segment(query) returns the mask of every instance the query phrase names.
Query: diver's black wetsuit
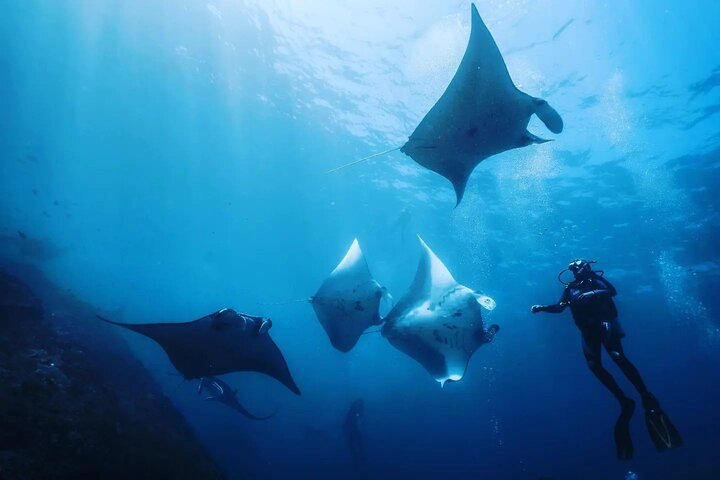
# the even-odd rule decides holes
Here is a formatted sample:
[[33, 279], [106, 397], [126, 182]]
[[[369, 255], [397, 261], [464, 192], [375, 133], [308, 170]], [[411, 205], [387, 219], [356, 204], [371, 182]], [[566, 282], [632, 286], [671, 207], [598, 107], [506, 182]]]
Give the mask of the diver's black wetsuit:
[[542, 312], [559, 313], [570, 307], [575, 323], [581, 332], [584, 356], [590, 369], [606, 388], [613, 394], [620, 403], [621, 411], [614, 428], [615, 443], [618, 459], [625, 460], [632, 458], [634, 450], [630, 429], [630, 423], [635, 407], [635, 402], [624, 393], [610, 373], [601, 364], [601, 347], [604, 346], [609, 355], [639, 392], [645, 409], [645, 418], [650, 436], [658, 451], [662, 451], [682, 445], [682, 439], [678, 431], [661, 408], [658, 401], [647, 389], [637, 369], [625, 356], [621, 343], [624, 333], [617, 318], [617, 311], [613, 299], [617, 292], [614, 286], [600, 274], [592, 270], [590, 264], [595, 262], [579, 259], [570, 263], [567, 270], [562, 271], [558, 278], [566, 271], [573, 272], [574, 280], [567, 284], [558, 303], [553, 305], [534, 305], [530, 308], [532, 313]]
[[347, 412], [343, 430], [347, 438], [351, 454], [354, 467], [359, 469], [365, 462], [365, 452], [363, 439], [359, 427], [360, 420], [364, 412], [364, 403], [362, 399], [357, 399], [352, 404]]
[[601, 346], [604, 346], [607, 352], [638, 391], [644, 400], [652, 398], [635, 366], [628, 360], [623, 351], [621, 340], [625, 335], [617, 318], [617, 311], [613, 299], [617, 292], [614, 286], [606, 279], [592, 271], [587, 277], [576, 279], [567, 285], [558, 303], [553, 305], [536, 306], [532, 312], [560, 313], [569, 306], [574, 320], [581, 332], [584, 355], [590, 369], [608, 390], [622, 403], [627, 397], [610, 373], [602, 366], [601, 355]]

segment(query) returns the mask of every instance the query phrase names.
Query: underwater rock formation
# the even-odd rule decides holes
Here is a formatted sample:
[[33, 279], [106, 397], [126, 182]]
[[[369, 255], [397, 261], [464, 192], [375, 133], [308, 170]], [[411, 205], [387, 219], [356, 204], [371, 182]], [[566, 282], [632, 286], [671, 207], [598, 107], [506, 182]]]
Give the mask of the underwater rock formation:
[[94, 319], [95, 311], [68, 292], [57, 289], [37, 271], [27, 267], [0, 262], [0, 406], [0, 479], [64, 478], [182, 478], [207, 479], [226, 478], [224, 474], [194, 436], [184, 419], [121, 339]]
[[35, 296], [29, 288], [16, 278], [0, 271], [0, 319], [14, 319], [18, 321], [27, 319], [32, 320], [38, 320], [42, 317], [43, 311], [41, 302]]

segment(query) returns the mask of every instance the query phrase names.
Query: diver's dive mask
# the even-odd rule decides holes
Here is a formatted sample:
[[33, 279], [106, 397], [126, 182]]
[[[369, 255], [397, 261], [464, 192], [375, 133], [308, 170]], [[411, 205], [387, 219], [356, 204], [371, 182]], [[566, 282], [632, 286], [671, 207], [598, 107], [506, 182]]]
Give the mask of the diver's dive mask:
[[[567, 269], [561, 271], [558, 275], [558, 280], [565, 285], [567, 285], [571, 282], [564, 281], [562, 277], [565, 272], [569, 272], [573, 273], [575, 279], [579, 279], [588, 277], [593, 271], [590, 265], [598, 262], [593, 260], [576, 259], [568, 265]], [[596, 272], [601, 275], [602, 275], [602, 272]]]
[[577, 259], [569, 264], [567, 269], [571, 272], [577, 277], [582, 276], [589, 274], [592, 270], [590, 265], [598, 262], [593, 260], [589, 261], [582, 259]]

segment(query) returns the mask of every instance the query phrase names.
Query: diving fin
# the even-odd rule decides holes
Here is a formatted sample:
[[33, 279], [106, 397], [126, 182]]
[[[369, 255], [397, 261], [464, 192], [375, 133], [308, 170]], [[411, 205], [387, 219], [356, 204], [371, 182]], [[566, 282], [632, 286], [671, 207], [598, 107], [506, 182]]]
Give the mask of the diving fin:
[[648, 431], [656, 450], [660, 452], [681, 446], [683, 443], [682, 439], [677, 429], [660, 407], [656, 399], [653, 398], [645, 404], [645, 418]]
[[628, 398], [621, 403], [621, 413], [616, 422], [614, 432], [617, 456], [619, 460], [628, 460], [632, 458], [634, 451], [633, 443], [630, 433], [630, 421], [634, 412], [635, 406], [635, 402], [631, 399]]

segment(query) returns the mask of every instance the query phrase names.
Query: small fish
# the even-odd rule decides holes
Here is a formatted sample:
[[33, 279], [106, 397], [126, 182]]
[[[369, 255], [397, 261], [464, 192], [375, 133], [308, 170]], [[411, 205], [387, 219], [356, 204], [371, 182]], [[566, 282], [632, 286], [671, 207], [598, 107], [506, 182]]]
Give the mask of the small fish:
[[25, 240], [27, 239], [27, 235], [23, 232], [19, 230], [17, 230], [17, 233], [19, 237], [23, 240]]

